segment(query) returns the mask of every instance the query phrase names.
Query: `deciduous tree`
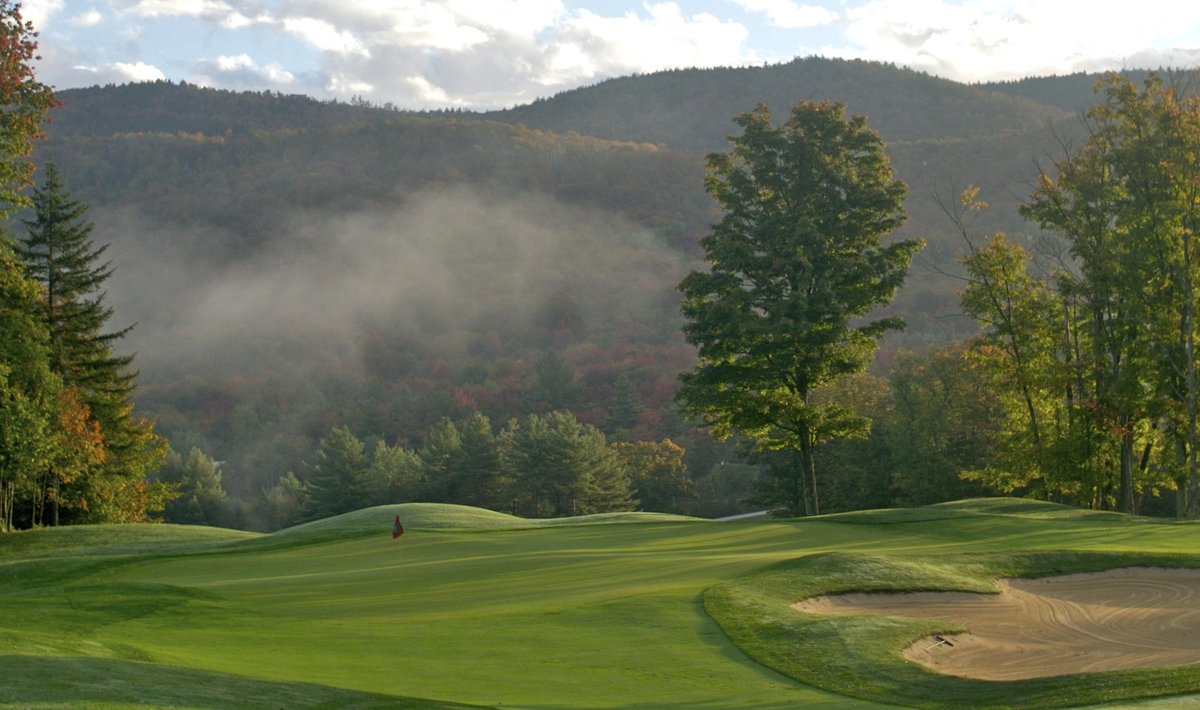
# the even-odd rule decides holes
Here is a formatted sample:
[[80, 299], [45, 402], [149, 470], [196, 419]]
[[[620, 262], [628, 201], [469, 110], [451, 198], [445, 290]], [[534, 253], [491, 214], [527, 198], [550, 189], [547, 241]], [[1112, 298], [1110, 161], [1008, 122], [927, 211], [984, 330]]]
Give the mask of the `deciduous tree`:
[[22, 17], [20, 3], [12, 0], [0, 0], [0, 217], [6, 216], [14, 208], [28, 205], [28, 199], [20, 192], [32, 182], [34, 167], [29, 159], [35, 140], [41, 137], [41, 127], [50, 109], [58, 103], [51, 88], [37, 80], [32, 65], [37, 59], [37, 35], [32, 25]]
[[902, 326], [899, 318], [864, 319], [893, 298], [920, 243], [912, 239], [884, 245], [882, 239], [902, 223], [905, 185], [894, 176], [881, 140], [860, 115], [847, 118], [844, 104], [804, 102], [795, 107], [785, 123], [775, 127], [765, 104], [735, 119], [743, 134], [731, 137], [731, 151], [708, 156], [707, 189], [725, 210], [722, 217], [702, 243], [710, 270], [690, 273], [681, 284], [686, 340], [698, 347], [699, 365], [682, 376], [678, 398], [684, 411], [724, 438], [738, 431], [764, 449], [788, 449], [798, 453], [789, 485], [783, 486], [778, 504], [794, 513], [820, 513], [813, 449], [823, 442], [863, 431], [867, 422], [834, 403], [815, 404], [809, 397], [819, 385], [866, 368], [883, 333]]

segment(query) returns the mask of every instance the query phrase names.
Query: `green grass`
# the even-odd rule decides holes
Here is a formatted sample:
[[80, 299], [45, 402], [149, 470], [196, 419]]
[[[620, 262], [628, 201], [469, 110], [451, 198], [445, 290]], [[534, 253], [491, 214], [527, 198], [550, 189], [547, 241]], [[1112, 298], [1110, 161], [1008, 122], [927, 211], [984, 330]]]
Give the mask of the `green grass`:
[[[986, 589], [994, 576], [1086, 569], [1138, 561], [1191, 565], [1200, 544], [1200, 525], [1088, 513], [1046, 504], [989, 499], [903, 511], [874, 511], [803, 520], [720, 523], [646, 514], [535, 522], [461, 506], [407, 505], [369, 509], [267, 535], [177, 526], [95, 526], [0, 535], [0, 705], [22, 707], [368, 707], [500, 706], [534, 708], [701, 708], [852, 707], [885, 701], [937, 706], [947, 679], [897, 663], [895, 656], [923, 623], [861, 617], [815, 622], [787, 605], [817, 592], [871, 588]], [[1020, 705], [1031, 691], [1052, 704], [1199, 692], [1197, 669], [1102, 674], [1108, 680], [1036, 685], [970, 683], [948, 698]], [[400, 514], [408, 533], [392, 542], [391, 519]]]

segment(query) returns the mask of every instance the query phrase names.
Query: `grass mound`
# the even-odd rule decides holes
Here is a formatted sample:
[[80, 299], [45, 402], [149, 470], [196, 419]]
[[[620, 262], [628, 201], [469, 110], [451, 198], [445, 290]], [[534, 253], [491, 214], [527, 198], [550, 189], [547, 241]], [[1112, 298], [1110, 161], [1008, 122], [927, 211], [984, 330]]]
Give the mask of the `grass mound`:
[[1167, 567], [1200, 567], [1200, 558], [1188, 555], [1081, 552], [1013, 552], [1005, 553], [948, 555], [931, 558], [834, 553], [814, 555], [782, 563], [757, 573], [710, 588], [704, 596], [705, 609], [739, 647], [758, 662], [802, 682], [857, 698], [925, 707], [1008, 707], [1016, 703], [1029, 706], [1056, 707], [1200, 692], [1200, 677], [1195, 666], [1106, 672], [997, 683], [941, 675], [903, 659], [902, 650], [920, 638], [937, 633], [957, 633], [964, 630], [946, 622], [870, 615], [835, 617], [806, 614], [793, 610], [790, 605], [806, 597], [851, 592], [941, 591], [994, 592], [993, 580], [1002, 577], [1037, 577], [1136, 566]]
[[0, 548], [0, 563], [22, 560], [86, 557], [91, 558], [162, 554], [175, 554], [206, 551], [262, 537], [259, 533], [200, 526], [161, 524], [106, 524], [67, 526], [6, 533]]
[[301, 538], [305, 541], [383, 534], [391, 530], [394, 518], [398, 516], [407, 530], [455, 530], [459, 531], [516, 529], [604, 523], [639, 522], [668, 522], [694, 520], [685, 516], [640, 512], [609, 513], [552, 519], [528, 519], [508, 514], [465, 505], [434, 503], [405, 503], [377, 506], [359, 510], [294, 526], [274, 533], [271, 537], [277, 540], [294, 541]]

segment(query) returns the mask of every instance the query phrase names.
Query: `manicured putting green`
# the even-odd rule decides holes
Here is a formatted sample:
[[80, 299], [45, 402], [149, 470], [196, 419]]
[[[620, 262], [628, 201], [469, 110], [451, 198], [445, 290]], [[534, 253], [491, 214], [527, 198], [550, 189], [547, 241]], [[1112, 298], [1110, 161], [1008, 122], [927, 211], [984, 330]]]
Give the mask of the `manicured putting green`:
[[[875, 511], [807, 520], [719, 523], [641, 514], [551, 522], [529, 521], [463, 507], [410, 504], [369, 509], [266, 536], [179, 526], [107, 526], [37, 531], [0, 537], [0, 676], [32, 680], [0, 684], [0, 703], [25, 707], [125, 707], [140, 701], [180, 707], [437, 707], [437, 703], [540, 708], [661, 707], [852, 707], [882, 700], [928, 702], [913, 695], [892, 697], [847, 686], [855, 673], [872, 672], [876, 660], [829, 653], [826, 637], [789, 639], [796, 654], [821, 656], [850, 669], [820, 690], [810, 673], [763, 659], [760, 633], [785, 635], [788, 629], [745, 621], [748, 609], [774, 625], [776, 618], [804, 618], [786, 605], [822, 587], [822, 576], [854, 583], [881, 575], [900, 585], [930, 577], [986, 585], [989, 575], [1070, 550], [1091, 560], [1098, 551], [1178, 558], [1200, 548], [1200, 526], [1075, 511], [1019, 501], [973, 501], [906, 511]], [[393, 543], [390, 520], [399, 513], [409, 532]], [[740, 611], [732, 616], [716, 608], [723, 599]], [[1012, 704], [1020, 699], [999, 689], [994, 697]], [[838, 561], [855, 561], [852, 572], [839, 571]], [[1182, 681], [1165, 692], [1187, 692]]]

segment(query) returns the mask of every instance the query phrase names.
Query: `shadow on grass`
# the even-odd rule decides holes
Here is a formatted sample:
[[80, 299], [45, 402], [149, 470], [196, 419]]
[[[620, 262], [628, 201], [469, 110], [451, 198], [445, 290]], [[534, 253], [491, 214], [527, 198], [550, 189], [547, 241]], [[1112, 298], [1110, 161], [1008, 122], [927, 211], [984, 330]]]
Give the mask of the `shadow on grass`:
[[102, 658], [0, 655], [0, 704], [25, 708], [107, 708], [144, 706], [206, 709], [249, 708], [417, 708], [441, 709], [478, 707], [426, 699], [400, 697], [360, 692], [312, 684], [258, 680], [229, 674]]

